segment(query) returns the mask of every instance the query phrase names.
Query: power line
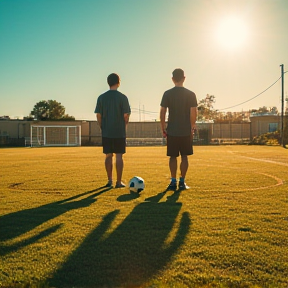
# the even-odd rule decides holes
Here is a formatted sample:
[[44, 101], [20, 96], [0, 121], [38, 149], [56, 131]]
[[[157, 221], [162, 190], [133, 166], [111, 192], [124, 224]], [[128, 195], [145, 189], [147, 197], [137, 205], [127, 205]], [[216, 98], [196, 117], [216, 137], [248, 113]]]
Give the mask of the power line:
[[[279, 77], [276, 81], [267, 88], [260, 93], [253, 97], [243, 102], [236, 105], [235, 105], [221, 109], [216, 109], [219, 111], [225, 110], [229, 109], [234, 108], [250, 101], [258, 97], [269, 89], [277, 83], [282, 77]], [[287, 72], [286, 70], [285, 74]]]
[[[216, 109], [219, 111], [220, 111], [233, 108], [239, 106], [252, 100], [258, 97], [269, 89], [277, 83], [282, 77], [281, 75], [276, 81], [267, 88], [260, 93], [253, 97], [239, 104], [225, 108], [221, 109]], [[287, 73], [288, 71], [285, 71], [283, 74]]]
[[133, 110], [137, 112], [140, 112], [144, 114], [156, 114], [160, 113], [158, 112], [149, 111], [137, 108], [131, 108], [131, 110]]

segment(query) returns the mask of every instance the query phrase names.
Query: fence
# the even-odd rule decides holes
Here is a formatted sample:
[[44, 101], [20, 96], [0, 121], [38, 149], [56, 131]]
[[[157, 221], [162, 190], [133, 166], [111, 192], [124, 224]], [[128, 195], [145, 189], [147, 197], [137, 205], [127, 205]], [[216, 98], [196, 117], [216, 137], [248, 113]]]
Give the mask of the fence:
[[212, 127], [212, 135], [211, 144], [227, 144], [248, 143], [250, 142], [252, 137], [251, 134], [251, 127], [250, 123], [238, 123], [240, 124], [230, 123], [226, 124], [222, 123], [215, 123]]
[[[259, 118], [256, 123], [250, 122], [237, 124], [233, 123], [197, 123], [198, 131], [194, 137], [194, 145], [223, 144], [249, 143], [255, 135], [256, 137], [260, 133], [267, 133], [271, 125], [270, 120], [265, 119], [265, 123]], [[160, 122], [130, 122], [127, 127], [127, 145], [161, 145], [165, 144], [165, 138], [163, 140]], [[0, 121], [0, 146], [24, 146], [26, 138], [30, 137], [30, 126], [36, 124], [41, 125], [41, 122], [29, 121]], [[57, 126], [62, 125], [81, 125], [81, 146], [96, 146], [101, 145], [102, 140], [101, 135], [101, 131], [97, 122], [95, 121], [74, 121], [60, 122], [56, 121], [52, 122], [45, 121], [44, 125], [53, 125]], [[259, 127], [261, 127], [261, 132], [257, 131]]]
[[[228, 124], [201, 123], [197, 123], [198, 130], [194, 137], [194, 145], [224, 144], [246, 143], [250, 142], [251, 135], [250, 123], [246, 123], [236, 124], [232, 123]], [[166, 143], [162, 136], [161, 126], [159, 122], [130, 122], [127, 127], [127, 145], [162, 145]], [[85, 124], [86, 128], [82, 126], [82, 145], [101, 145], [101, 131], [96, 121], [92, 121]]]

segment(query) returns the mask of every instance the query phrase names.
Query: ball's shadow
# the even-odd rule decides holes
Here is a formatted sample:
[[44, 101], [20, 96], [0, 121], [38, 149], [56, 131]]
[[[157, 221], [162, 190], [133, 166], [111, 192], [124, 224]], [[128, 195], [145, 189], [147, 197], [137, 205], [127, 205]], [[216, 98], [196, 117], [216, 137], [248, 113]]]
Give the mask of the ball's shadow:
[[131, 190], [130, 189], [130, 193], [125, 194], [118, 197], [117, 200], [117, 201], [122, 202], [127, 202], [140, 197], [140, 195], [141, 191], [140, 193], [134, 192]]

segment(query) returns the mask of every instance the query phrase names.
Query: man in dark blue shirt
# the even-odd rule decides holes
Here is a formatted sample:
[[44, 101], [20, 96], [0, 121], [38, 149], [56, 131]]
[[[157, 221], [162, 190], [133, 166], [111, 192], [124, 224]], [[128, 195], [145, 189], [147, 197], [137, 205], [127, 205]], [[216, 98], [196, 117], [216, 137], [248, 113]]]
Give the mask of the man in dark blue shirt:
[[[176, 190], [177, 186], [176, 176], [177, 168], [177, 158], [181, 153], [180, 174], [179, 184], [178, 188], [181, 190], [190, 188], [185, 184], [185, 178], [189, 165], [187, 156], [193, 154], [193, 133], [196, 128], [197, 108], [197, 99], [195, 93], [182, 86], [185, 80], [184, 71], [178, 68], [173, 71], [172, 76], [172, 80], [176, 86], [171, 89], [166, 91], [162, 98], [160, 112], [160, 118], [162, 131], [164, 137], [167, 137], [167, 156], [170, 156], [169, 165], [171, 176], [171, 182], [168, 187], [169, 190]], [[167, 129], [165, 120], [167, 109], [169, 113]]]

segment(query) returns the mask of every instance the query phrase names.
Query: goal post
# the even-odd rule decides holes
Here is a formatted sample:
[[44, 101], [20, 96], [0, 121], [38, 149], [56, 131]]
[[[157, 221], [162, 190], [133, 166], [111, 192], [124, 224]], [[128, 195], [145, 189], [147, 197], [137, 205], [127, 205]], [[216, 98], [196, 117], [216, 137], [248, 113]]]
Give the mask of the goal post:
[[30, 143], [31, 147], [52, 146], [81, 146], [81, 125], [76, 126], [60, 125], [31, 125], [30, 132]]

